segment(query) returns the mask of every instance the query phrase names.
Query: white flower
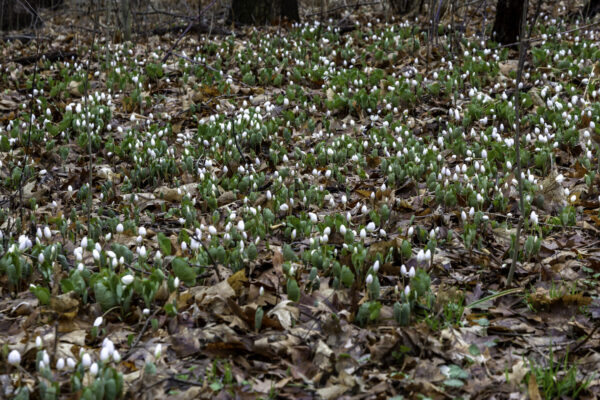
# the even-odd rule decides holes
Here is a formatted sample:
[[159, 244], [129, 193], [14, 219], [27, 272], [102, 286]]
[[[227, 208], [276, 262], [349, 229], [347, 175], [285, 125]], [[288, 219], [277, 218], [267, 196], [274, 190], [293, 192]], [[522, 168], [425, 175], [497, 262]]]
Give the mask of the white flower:
[[52, 235], [51, 231], [48, 226], [45, 226], [44, 229], [43, 233], [45, 238], [48, 239], [49, 239], [53, 236]]
[[114, 362], [116, 363], [120, 362], [121, 358], [120, 353], [116, 350], [115, 350], [112, 355]]
[[262, 285], [259, 290], [259, 296], [263, 296], [264, 294], [264, 288]]
[[148, 316], [150, 314], [150, 310], [148, 308], [144, 308], [143, 310], [143, 314], [144, 316]]
[[50, 359], [48, 354], [46, 350], [44, 350], [42, 354], [42, 360], [46, 366], [49, 366], [50, 364]]
[[409, 237], [413, 235], [414, 231], [414, 229], [411, 225], [411, 228], [410, 226], [407, 233]]
[[217, 233], [217, 231], [215, 227], [211, 225], [212, 226], [209, 226], [208, 230], [211, 235], [216, 235]]
[[176, 276], [173, 282], [173, 284], [176, 290], [179, 287], [180, 283], [180, 279], [177, 277]]
[[367, 285], [368, 285], [372, 284], [373, 280], [373, 276], [370, 274], [369, 274], [366, 279], [366, 281]]
[[375, 273], [376, 272], [377, 273], [380, 267], [380, 263], [377, 259], [373, 265], [373, 269]]
[[423, 250], [424, 249], [420, 249], [417, 255], [417, 259], [418, 263], [423, 263], [421, 262], [425, 261], [425, 254]]
[[340, 234], [345, 235], [347, 231], [345, 225], [341, 224], [343, 225], [340, 225], [339, 230]]
[[93, 324], [94, 327], [100, 327], [98, 326], [102, 325], [103, 321], [103, 317], [101, 316], [100, 316], [96, 318]]
[[317, 223], [318, 219], [316, 214], [312, 212], [308, 212], [310, 213], [308, 214], [310, 219], [312, 223]]
[[468, 220], [467, 219], [467, 215], [464, 210], [462, 211], [461, 212], [461, 219], [464, 221]]
[[101, 350], [100, 355], [100, 359], [102, 362], [106, 362], [110, 357], [110, 349], [107, 347], [103, 347]]
[[285, 203], [282, 203], [284, 204], [281, 204], [279, 208], [281, 210], [279, 211], [285, 212], [289, 210], [289, 206]]
[[146, 236], [147, 232], [145, 228], [146, 227], [139, 227], [138, 230], [138, 234], [143, 237], [144, 236]]
[[76, 364], [75, 360], [73, 358], [69, 357], [66, 361], [68, 368], [72, 370], [73, 369], [75, 368]]
[[56, 363], [56, 369], [59, 371], [63, 370], [65, 367], [65, 361], [62, 357], [58, 359]]
[[402, 263], [400, 271], [402, 275], [406, 276], [407, 274], [406, 266], [403, 264]]
[[241, 221], [238, 221], [237, 226], [238, 231], [243, 232], [245, 231], [245, 224], [243, 220], [239, 220]]
[[13, 350], [9, 353], [8, 358], [8, 363], [14, 366], [16, 366], [20, 364], [21, 360], [21, 356], [18, 350]]
[[410, 278], [411, 278], [415, 276], [415, 269], [413, 265], [408, 272], [409, 279]]
[[117, 233], [122, 233], [124, 230], [123, 224], [119, 223], [116, 228]]
[[576, 199], [576, 195], [572, 195], [570, 199], [570, 200], [573, 204], [575, 202], [577, 198]]
[[564, 176], [561, 174], [559, 174], [555, 179], [557, 183], [561, 184], [564, 180]]
[[367, 226], [366, 227], [367, 231], [369, 232], [373, 232], [376, 228], [375, 223], [373, 222], [369, 222]]
[[114, 344], [110, 339], [106, 338], [105, 337], [102, 344], [103, 348], [107, 348], [110, 354], [112, 354], [114, 351]]
[[411, 290], [409, 285], [407, 285], [404, 290], [404, 293], [407, 298], [410, 294], [410, 292]]
[[364, 229], [365, 228], [361, 229], [360, 233], [360, 237], [361, 239], [365, 239], [367, 234], [366, 230]]
[[425, 261], [427, 261], [431, 260], [431, 255], [432, 257], [431, 251], [432, 250], [428, 249], [427, 250], [425, 253]]
[[99, 368], [97, 363], [95, 361], [90, 367], [90, 373], [92, 376], [96, 376], [98, 373]]
[[159, 344], [155, 347], [154, 356], [157, 359], [161, 357], [162, 351], [162, 346], [163, 345]]
[[134, 280], [134, 276], [130, 274], [126, 275], [121, 278], [121, 282], [126, 286], [127, 286], [133, 282]]
[[539, 221], [538, 215], [537, 215], [535, 211], [532, 211], [530, 215], [530, 219], [533, 224], [537, 225]]
[[43, 343], [41, 337], [39, 336], [37, 336], [35, 340], [36, 344], [36, 346], [39, 350], [40, 349], [43, 347]]
[[86, 368], [90, 367], [92, 363], [90, 355], [88, 353], [84, 353], [81, 360], [82, 362], [83, 367]]

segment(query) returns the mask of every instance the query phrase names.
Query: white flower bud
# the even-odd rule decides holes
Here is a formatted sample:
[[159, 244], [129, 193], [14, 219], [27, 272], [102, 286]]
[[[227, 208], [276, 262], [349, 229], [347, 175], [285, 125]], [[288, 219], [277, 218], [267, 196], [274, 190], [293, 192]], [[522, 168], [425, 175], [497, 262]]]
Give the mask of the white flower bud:
[[121, 282], [126, 286], [127, 286], [133, 282], [134, 280], [134, 276], [130, 274], [126, 275], [121, 278]]
[[11, 365], [16, 366], [20, 364], [21, 360], [21, 356], [18, 350], [13, 350], [9, 353], [8, 358], [8, 363]]
[[92, 363], [90, 355], [88, 353], [84, 353], [82, 356], [82, 359], [81, 359], [83, 367], [86, 368], [90, 367]]
[[90, 367], [90, 373], [92, 376], [96, 376], [98, 374], [99, 370], [98, 364], [95, 361]]

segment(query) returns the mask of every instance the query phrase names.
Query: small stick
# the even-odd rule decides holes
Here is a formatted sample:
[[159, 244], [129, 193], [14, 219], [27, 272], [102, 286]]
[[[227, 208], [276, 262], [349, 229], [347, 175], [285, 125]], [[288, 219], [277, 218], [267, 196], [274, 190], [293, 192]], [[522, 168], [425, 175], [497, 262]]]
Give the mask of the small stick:
[[152, 315], [148, 316], [148, 317], [144, 325], [130, 348], [123, 358], [125, 358], [129, 356], [133, 350], [138, 344], [140, 342], [141, 338], [147, 329], [150, 322], [156, 315], [160, 309], [161, 308], [156, 308]]

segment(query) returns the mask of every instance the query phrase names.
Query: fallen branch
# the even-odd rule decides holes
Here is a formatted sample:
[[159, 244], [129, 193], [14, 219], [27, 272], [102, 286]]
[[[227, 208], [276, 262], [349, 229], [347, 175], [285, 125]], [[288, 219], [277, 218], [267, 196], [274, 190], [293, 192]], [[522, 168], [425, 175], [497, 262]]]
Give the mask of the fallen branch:
[[156, 315], [160, 309], [161, 308], [156, 308], [154, 312], [150, 315], [147, 317], [146, 321], [138, 335], [128, 351], [124, 356], [123, 359], [127, 358], [132, 352], [138, 344], [140, 341], [143, 335], [147, 329], [150, 322]]
[[63, 52], [59, 50], [35, 55], [16, 58], [10, 61], [23, 65], [30, 65], [35, 63], [40, 60], [45, 59], [51, 62], [61, 61], [71, 57], [77, 58], [77, 53], [73, 52]]

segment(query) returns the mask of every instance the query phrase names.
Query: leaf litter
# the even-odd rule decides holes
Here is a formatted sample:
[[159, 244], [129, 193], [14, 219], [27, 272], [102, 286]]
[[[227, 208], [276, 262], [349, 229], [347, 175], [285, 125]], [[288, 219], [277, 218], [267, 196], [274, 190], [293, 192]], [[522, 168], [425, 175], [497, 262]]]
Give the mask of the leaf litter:
[[[122, 359], [101, 364], [121, 375], [125, 397], [224, 398], [449, 398], [458, 396], [478, 398], [541, 397], [549, 385], [533, 366], [547, 366], [551, 357], [576, 368], [575, 383], [559, 395], [571, 395], [582, 384], [581, 398], [595, 398], [600, 387], [598, 275], [600, 271], [597, 157], [592, 123], [597, 115], [581, 71], [572, 72], [564, 62], [540, 70], [547, 75], [526, 100], [527, 113], [554, 119], [545, 127], [578, 134], [578, 141], [563, 135], [557, 148], [544, 147], [544, 139], [529, 139], [528, 179], [534, 188], [530, 206], [541, 222], [529, 232], [536, 239], [521, 238], [526, 252], [517, 268], [517, 288], [505, 288], [518, 207], [513, 172], [500, 153], [512, 151], [510, 146], [494, 148], [480, 132], [513, 122], [500, 91], [510, 87], [516, 67], [515, 50], [503, 49], [475, 81], [467, 74], [444, 90], [430, 77], [450, 74], [449, 59], [462, 71], [482, 66], [467, 52], [488, 55], [466, 38], [453, 50], [436, 46], [428, 57], [426, 37], [386, 19], [380, 8], [366, 7], [343, 16], [357, 25], [347, 34], [335, 34], [334, 19], [324, 25], [236, 28], [236, 36], [185, 37], [167, 63], [155, 72], [153, 52], [169, 48], [179, 35], [154, 36], [119, 54], [144, 67], [135, 78], [104, 64], [103, 51], [92, 52], [90, 73], [75, 80], [60, 74], [88, 57], [92, 36], [66, 27], [78, 17], [54, 16], [44, 29], [59, 38], [53, 43], [3, 43], [4, 66], [0, 104], [3, 141], [1, 154], [3, 255], [0, 322], [4, 361], [10, 349], [20, 351], [24, 373], [16, 375], [5, 362], [0, 377], [7, 397], [19, 386], [33, 390], [48, 379], [40, 370], [48, 369], [62, 397], [80, 396], [96, 379], [83, 368], [83, 353], [98, 361], [108, 339]], [[94, 156], [92, 216], [97, 232], [89, 231], [85, 190], [89, 172], [87, 147], [77, 142], [87, 133], [72, 120], [61, 126], [68, 109], [78, 106], [87, 93], [82, 79], [88, 79], [91, 93], [113, 90], [112, 104], [94, 102], [97, 112], [106, 104], [111, 130], [104, 131]], [[51, 46], [78, 57], [38, 63], [38, 86], [49, 92], [51, 79], [64, 85], [35, 111], [49, 135], [26, 148], [24, 132], [12, 129], [27, 121], [19, 106], [26, 103], [35, 66], [18, 63], [18, 58], [50, 50]], [[22, 265], [37, 268], [23, 280], [9, 274], [9, 243], [16, 242], [15, 223], [23, 209], [32, 223], [30, 238], [35, 238], [37, 225], [48, 224], [64, 258], [55, 258], [48, 272], [36, 263], [48, 242], [43, 238], [23, 252]], [[252, 214], [247, 207], [271, 211], [253, 257], [233, 258], [240, 248], [230, 244], [227, 216]], [[594, 28], [579, 36], [537, 29], [548, 38], [532, 50], [525, 69], [532, 74], [542, 57], [563, 57], [567, 47], [597, 33]], [[419, 158], [403, 159], [410, 169], [407, 175], [392, 153], [403, 147], [401, 139], [423, 155], [436, 150], [444, 175], [419, 173]], [[408, 286], [419, 290], [410, 268], [429, 278], [407, 324], [398, 323], [395, 306]], [[471, 179], [485, 162], [484, 149], [493, 154], [496, 182], [490, 186]], [[442, 193], [439, 185], [451, 180], [485, 188], [483, 205], [471, 198], [482, 191]], [[583, 112], [575, 130], [556, 126], [559, 116], [549, 99], [574, 112]], [[228, 126], [248, 107], [261, 107], [260, 117], [232, 134]], [[156, 166], [145, 156], [122, 149], [143, 148], [147, 155], [160, 150], [162, 140], [173, 165]], [[19, 200], [13, 175], [26, 153], [33, 173], [27, 177]], [[441, 131], [466, 128], [448, 141], [463, 142], [467, 149], [438, 143]], [[72, 358], [82, 379], [78, 386], [57, 362]], [[52, 362], [40, 369], [37, 336]], [[83, 238], [102, 244], [97, 258], [91, 246], [77, 253]], [[543, 122], [531, 116], [523, 125], [532, 136]], [[397, 50], [381, 53], [387, 35], [400, 44]], [[227, 138], [214, 147], [208, 126]], [[344, 146], [365, 156], [356, 160], [342, 155]], [[251, 167], [256, 187], [238, 177]], [[376, 261], [377, 289], [366, 283]], [[323, 74], [328, 66], [347, 75], [340, 79]], [[578, 52], [586, 67], [596, 68], [593, 57]], [[290, 194], [294, 176], [308, 185]], [[583, 98], [586, 113], [570, 102], [573, 95]], [[486, 96], [496, 98], [495, 109], [482, 109]], [[103, 276], [115, 259], [116, 281]], [[504, 144], [511, 134], [497, 130], [495, 140]], [[276, 63], [266, 57], [265, 46], [275, 47]], [[568, 374], [568, 368], [557, 370], [554, 380], [563, 381]], [[379, 97], [375, 104], [364, 87], [368, 83]], [[427, 248], [434, 252], [424, 263], [418, 251]], [[558, 6], [543, 5], [543, 14], [552, 16]], [[133, 287], [121, 283], [127, 274], [135, 275]], [[261, 61], [243, 63], [242, 58], [259, 54]], [[360, 242], [353, 253], [342, 250], [354, 241]], [[315, 238], [328, 250], [315, 253]], [[551, 154], [549, 164], [535, 154]], [[386, 139], [390, 125], [400, 128]], [[89, 275], [75, 273], [80, 263]], [[209, 174], [212, 186], [201, 185]], [[281, 125], [268, 128], [266, 119]], [[281, 40], [287, 34], [294, 47]]]

